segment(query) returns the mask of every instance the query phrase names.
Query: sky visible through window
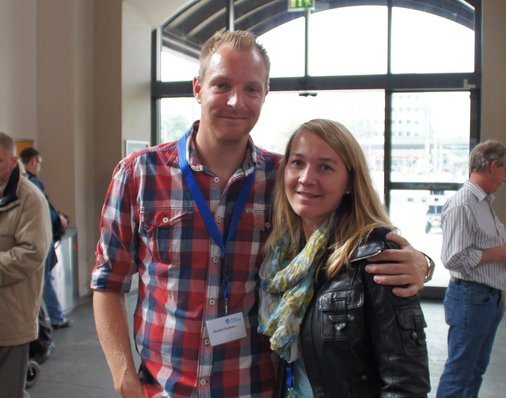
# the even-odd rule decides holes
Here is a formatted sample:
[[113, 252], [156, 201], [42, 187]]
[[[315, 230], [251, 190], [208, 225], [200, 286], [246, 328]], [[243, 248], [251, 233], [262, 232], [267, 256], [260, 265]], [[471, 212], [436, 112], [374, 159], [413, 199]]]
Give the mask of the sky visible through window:
[[[310, 57], [309, 74], [314, 76], [323, 75], [345, 75], [378, 74], [386, 73], [387, 56], [387, 8], [380, 6], [357, 6], [329, 10], [310, 15], [309, 51]], [[474, 68], [474, 31], [447, 19], [427, 13], [404, 8], [394, 7], [392, 18], [392, 73], [416, 73], [471, 72]], [[304, 18], [301, 16], [270, 31], [259, 37], [259, 41], [266, 47], [272, 62], [271, 77], [285, 77], [302, 76], [304, 72]], [[198, 61], [164, 48], [162, 52], [162, 81], [172, 81], [191, 80], [198, 70]]]

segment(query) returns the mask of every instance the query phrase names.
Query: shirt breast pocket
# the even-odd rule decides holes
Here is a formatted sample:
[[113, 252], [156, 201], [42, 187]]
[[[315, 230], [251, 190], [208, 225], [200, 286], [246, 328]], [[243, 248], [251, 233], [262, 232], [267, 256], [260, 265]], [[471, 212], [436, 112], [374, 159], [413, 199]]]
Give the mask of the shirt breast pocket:
[[185, 236], [185, 232], [190, 233], [193, 229], [193, 208], [158, 208], [151, 210], [143, 210], [141, 218], [141, 235], [145, 241], [146, 247], [155, 261], [170, 264], [179, 265], [180, 261], [182, 248], [184, 247], [184, 240], [192, 239]]
[[363, 321], [363, 316], [364, 294], [353, 290], [343, 290], [339, 291], [330, 291], [325, 293], [319, 298], [318, 307], [321, 312], [321, 336], [324, 340], [341, 341], [348, 341], [350, 338], [357, 339], [364, 330], [360, 326]]

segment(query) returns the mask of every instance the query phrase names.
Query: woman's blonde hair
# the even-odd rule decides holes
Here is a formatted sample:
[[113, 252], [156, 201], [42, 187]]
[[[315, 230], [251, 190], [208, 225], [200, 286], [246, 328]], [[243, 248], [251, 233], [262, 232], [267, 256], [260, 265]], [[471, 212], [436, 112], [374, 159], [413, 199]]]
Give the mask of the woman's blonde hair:
[[301, 218], [292, 210], [285, 193], [284, 174], [293, 141], [297, 135], [303, 132], [313, 133], [325, 142], [340, 156], [347, 168], [349, 175], [349, 193], [344, 196], [338, 211], [340, 215], [337, 219], [335, 227], [330, 229], [334, 239], [329, 239], [330, 245], [330, 255], [327, 262], [326, 272], [328, 277], [332, 277], [344, 266], [348, 263], [351, 256], [359, 244], [365, 241], [374, 228], [384, 226], [390, 229], [394, 229], [376, 191], [374, 189], [365, 157], [360, 146], [352, 134], [345, 126], [338, 122], [326, 119], [313, 119], [299, 126], [290, 138], [287, 144], [285, 154], [280, 166], [274, 191], [273, 212], [273, 230], [266, 244], [267, 251], [273, 247], [278, 240], [288, 238], [291, 243], [290, 255], [294, 256], [298, 253], [302, 231]]

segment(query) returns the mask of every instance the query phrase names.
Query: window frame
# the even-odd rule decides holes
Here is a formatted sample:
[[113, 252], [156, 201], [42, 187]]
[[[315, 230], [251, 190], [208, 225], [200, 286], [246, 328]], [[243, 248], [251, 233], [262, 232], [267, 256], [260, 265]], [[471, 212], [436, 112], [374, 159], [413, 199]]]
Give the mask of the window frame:
[[[384, 203], [390, 209], [390, 192], [394, 190], [421, 190], [438, 191], [459, 189], [461, 184], [440, 182], [391, 182], [392, 144], [392, 95], [401, 92], [451, 91], [470, 91], [470, 107], [469, 145], [470, 151], [480, 140], [482, 49], [482, 31], [481, 0], [433, 0], [425, 2], [410, 0], [378, 0], [328, 1], [338, 7], [354, 5], [386, 5], [388, 9], [388, 60], [387, 73], [379, 75], [339, 76], [308, 76], [306, 58], [305, 77], [270, 78], [270, 91], [294, 91], [303, 92], [317, 90], [345, 90], [382, 89], [385, 93], [385, 108]], [[438, 16], [449, 17], [456, 22], [469, 26], [474, 25], [475, 39], [474, 48], [475, 54], [474, 71], [465, 73], [393, 74], [390, 67], [392, 12], [394, 6], [399, 6], [431, 12]], [[151, 85], [152, 117], [152, 143], [158, 143], [160, 135], [160, 100], [164, 98], [193, 97], [192, 81], [170, 82], [160, 82], [160, 59], [161, 49], [167, 34], [167, 27], [171, 21], [182, 17], [185, 12], [190, 12], [195, 3], [207, 3], [203, 2], [191, 2], [171, 19], [152, 33], [152, 81]], [[259, 35], [300, 15], [288, 14], [273, 21], [257, 24], [250, 30]], [[463, 2], [474, 8], [474, 21], [469, 21], [469, 16], [460, 18], [455, 12]], [[423, 297], [442, 299], [444, 293], [444, 287], [426, 287], [423, 291]], [[219, 19], [220, 29], [230, 28], [230, 24], [235, 25], [229, 18], [214, 18], [212, 27], [216, 28]], [[198, 48], [194, 45], [179, 46], [186, 55], [198, 56]], [[227, 16], [234, 16], [234, 7], [229, 4], [225, 7]], [[214, 6], [214, 13], [224, 12], [221, 8]], [[250, 8], [256, 3], [266, 3], [262, 1], [250, 1]], [[244, 7], [243, 2], [237, 1], [237, 8]], [[201, 20], [204, 16], [194, 15], [195, 20]], [[235, 23], [238, 30], [245, 27]], [[262, 9], [265, 14], [265, 5], [261, 5]], [[172, 37], [178, 36], [171, 32]]]

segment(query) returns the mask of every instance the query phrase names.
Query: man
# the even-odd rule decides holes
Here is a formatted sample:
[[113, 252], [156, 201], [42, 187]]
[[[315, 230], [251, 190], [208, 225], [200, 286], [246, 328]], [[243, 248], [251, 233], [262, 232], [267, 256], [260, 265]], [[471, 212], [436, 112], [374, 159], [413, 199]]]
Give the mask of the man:
[[[167, 143], [141, 151], [123, 160], [117, 167], [106, 197], [101, 220], [101, 235], [97, 250], [97, 261], [92, 276], [94, 311], [98, 334], [112, 373], [115, 387], [123, 397], [271, 397], [274, 384], [274, 366], [267, 339], [257, 332], [257, 275], [263, 245], [270, 230], [271, 194], [280, 155], [270, 153], [254, 146], [249, 134], [258, 119], [268, 88], [269, 60], [265, 51], [249, 32], [235, 31], [214, 35], [202, 48], [199, 75], [193, 82], [194, 94], [201, 107], [201, 118], [178, 143]], [[404, 290], [396, 287], [398, 295], [415, 294], [423, 283], [423, 274], [426, 270], [425, 259], [398, 236], [404, 250], [388, 252], [378, 259], [390, 263], [372, 265], [372, 271], [397, 274], [377, 276], [379, 282], [410, 286]], [[135, 369], [130, 345], [124, 294], [130, 289], [131, 274], [138, 271], [140, 277], [137, 306], [134, 317], [135, 340], [142, 362], [139, 373]]]
[[503, 313], [502, 290], [506, 288], [506, 233], [503, 225], [492, 208], [493, 194], [506, 180], [506, 147], [498, 141], [490, 140], [476, 146], [470, 154], [470, 178], [463, 186], [444, 206], [442, 217], [443, 240], [441, 257], [444, 265], [450, 272], [451, 278], [446, 292], [444, 304], [446, 321], [449, 326], [448, 339], [448, 356], [438, 388], [437, 398], [466, 398], [477, 397], [489, 361], [495, 335]]
[[44, 271], [44, 264], [51, 240], [51, 227], [47, 203], [44, 197], [36, 187], [27, 180], [21, 177], [15, 154], [15, 146], [11, 137], [0, 131], [0, 325], [0, 398], [19, 398], [28, 396], [24, 390], [27, 371], [28, 353], [29, 342], [37, 339], [37, 317], [39, 310]]
[[59, 240], [67, 225], [67, 219], [56, 210], [50, 202], [45, 191], [44, 185], [38, 176], [41, 170], [42, 158], [38, 150], [32, 147], [29, 147], [22, 150], [19, 156], [27, 174], [27, 178], [39, 188], [46, 198], [49, 206], [50, 212], [53, 235], [53, 243], [50, 247], [45, 266], [45, 275], [43, 293], [43, 299], [51, 324], [54, 329], [65, 328], [71, 326], [71, 320], [66, 318], [54, 288], [52, 270], [58, 261], [54, 245]]

